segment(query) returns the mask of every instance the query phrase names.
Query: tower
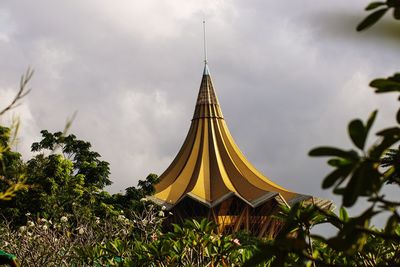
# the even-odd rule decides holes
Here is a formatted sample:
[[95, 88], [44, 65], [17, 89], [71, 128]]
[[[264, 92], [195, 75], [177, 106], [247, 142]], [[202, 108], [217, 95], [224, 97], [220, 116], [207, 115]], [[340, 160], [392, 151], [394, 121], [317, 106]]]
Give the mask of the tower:
[[308, 201], [323, 207], [331, 204], [330, 201], [320, 199], [290, 191], [274, 183], [262, 174], [247, 160], [238, 147], [230, 133], [222, 113], [213, 85], [207, 62], [206, 60], [193, 116], [188, 134], [179, 152], [171, 164], [160, 177], [159, 183], [155, 185], [156, 193], [149, 199], [158, 204], [164, 206], [174, 214], [169, 220], [175, 224], [187, 218], [207, 218], [217, 223], [220, 232], [229, 233], [246, 230], [259, 237], [272, 236], [278, 231], [281, 223], [270, 216], [277, 212], [280, 204], [289, 206], [301, 201]]

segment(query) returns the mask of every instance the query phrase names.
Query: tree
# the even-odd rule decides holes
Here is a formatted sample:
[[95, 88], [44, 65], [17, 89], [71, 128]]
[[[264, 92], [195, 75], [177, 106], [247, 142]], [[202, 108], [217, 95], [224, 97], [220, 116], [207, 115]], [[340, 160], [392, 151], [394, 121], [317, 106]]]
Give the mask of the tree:
[[125, 194], [113, 194], [113, 204], [119, 207], [124, 210], [128, 214], [142, 210], [144, 203], [140, 200], [148, 196], [154, 194], [155, 191], [154, 186], [159, 180], [158, 175], [154, 174], [150, 174], [143, 180], [139, 180], [137, 188], [133, 186], [125, 189]]
[[[11, 151], [11, 145], [15, 142], [19, 126], [19, 121], [17, 120], [9, 127], [11, 128], [0, 126], [0, 201], [7, 201], [15, 197], [16, 192], [23, 189], [28, 188], [24, 183], [25, 172], [24, 169], [24, 165], [21, 159], [21, 154]], [[19, 89], [12, 102], [0, 111], [0, 117], [14, 108], [20, 105], [21, 100], [31, 91], [27, 89], [27, 85], [33, 75], [33, 71], [29, 67], [25, 74], [21, 76]]]
[[[263, 253], [259, 253], [246, 267], [275, 257], [274, 266], [287, 265], [292, 258], [290, 253], [295, 254], [297, 265], [314, 264], [334, 266], [400, 266], [400, 215], [398, 210], [400, 202], [388, 199], [381, 190], [390, 182], [398, 186], [399, 154], [398, 149], [390, 149], [400, 141], [400, 108], [396, 115], [396, 124], [377, 132], [378, 138], [370, 148], [365, 147], [368, 135], [377, 115], [377, 111], [373, 112], [365, 123], [359, 119], [352, 120], [348, 126], [348, 133], [355, 147], [349, 150], [329, 146], [317, 147], [309, 152], [309, 156], [317, 156], [330, 157], [327, 163], [335, 169], [326, 176], [322, 184], [323, 189], [333, 188], [333, 193], [342, 196], [342, 206], [351, 208], [361, 197], [367, 199], [369, 206], [361, 215], [349, 219], [345, 210], [341, 208], [339, 217], [332, 212], [322, 210], [317, 207], [306, 207], [299, 205], [295, 205], [290, 212], [285, 213], [285, 226], [274, 242], [264, 245]], [[326, 222], [337, 228], [337, 234], [330, 238], [314, 235], [309, 236], [309, 230], [305, 226], [316, 216], [323, 216]], [[400, 74], [396, 74], [390, 77], [375, 79], [369, 85], [374, 88], [376, 93], [400, 92]], [[379, 214], [388, 214], [385, 230], [378, 230], [370, 225], [371, 219]], [[332, 256], [327, 256], [327, 252], [341, 257], [340, 264], [332, 263]], [[310, 237], [319, 242], [319, 250], [310, 250], [312, 243]], [[376, 249], [375, 243], [379, 243], [380, 249]]]
[[[24, 166], [26, 174], [26, 184], [30, 186], [19, 192], [16, 198], [6, 202], [0, 202], [1, 214], [9, 219], [14, 219], [18, 225], [26, 221], [25, 214], [29, 213], [51, 218], [78, 212], [90, 216], [105, 216], [116, 213], [114, 208], [111, 203], [113, 198], [102, 188], [112, 183], [109, 179], [109, 163], [105, 161], [100, 160], [100, 154], [91, 150], [91, 144], [85, 141], [79, 140], [73, 135], [64, 136], [61, 132], [51, 133], [43, 129], [42, 134], [42, 140], [32, 144], [32, 152], [42, 152], [29, 160]], [[11, 170], [19, 164], [7, 161], [7, 169]], [[20, 154], [15, 154], [17, 163], [20, 158]], [[51, 153], [48, 155], [44, 154], [47, 150]], [[58, 149], [62, 154], [57, 153]]]
[[[400, 153], [398, 147], [400, 139], [400, 108], [396, 115], [396, 123], [377, 132], [377, 139], [371, 147], [366, 148], [367, 138], [377, 115], [377, 111], [373, 111], [365, 123], [359, 119], [352, 120], [348, 125], [348, 134], [355, 147], [351, 149], [345, 149], [328, 146], [318, 147], [309, 152], [310, 156], [329, 157], [328, 164], [335, 169], [325, 177], [321, 186], [325, 189], [332, 188], [333, 193], [342, 196], [342, 205], [339, 216], [330, 211], [322, 210], [315, 206], [305, 206], [301, 204], [297, 204], [288, 211], [280, 213], [285, 221], [284, 227], [275, 240], [267, 242], [260, 246], [260, 251], [244, 265], [250, 266], [271, 261], [271, 266], [400, 266], [400, 216], [399, 212], [400, 202], [386, 198], [383, 189], [388, 184], [393, 184], [399, 189], [399, 184]], [[388, 0], [384, 2], [372, 2], [366, 10], [380, 9], [372, 13], [356, 28], [360, 31], [368, 28], [378, 21], [389, 9], [393, 9], [395, 19], [400, 19], [400, 1], [394, 0]], [[370, 84], [377, 94], [386, 93], [400, 93], [400, 72], [390, 77], [375, 79]], [[311, 235], [308, 226], [315, 218], [319, 218], [318, 222], [325, 222], [337, 228], [337, 232], [335, 236], [329, 238], [324, 236]], [[360, 216], [349, 217], [344, 207], [351, 207], [361, 199], [366, 199], [369, 206]], [[370, 225], [371, 219], [380, 214], [387, 215], [386, 225], [384, 229], [379, 230]]]
[[58, 149], [62, 151], [64, 157], [72, 161], [73, 165], [73, 175], [77, 176], [80, 175], [84, 175], [85, 179], [84, 184], [87, 186], [94, 186], [102, 190], [107, 185], [111, 185], [112, 182], [109, 179], [110, 170], [109, 169], [109, 163], [105, 161], [100, 160], [100, 154], [90, 150], [91, 144], [88, 142], [82, 140], [78, 140], [75, 135], [71, 134], [66, 137], [62, 132], [50, 133], [46, 130], [41, 130], [42, 140], [39, 142], [32, 143], [32, 152], [44, 152], [45, 150], [54, 151]]

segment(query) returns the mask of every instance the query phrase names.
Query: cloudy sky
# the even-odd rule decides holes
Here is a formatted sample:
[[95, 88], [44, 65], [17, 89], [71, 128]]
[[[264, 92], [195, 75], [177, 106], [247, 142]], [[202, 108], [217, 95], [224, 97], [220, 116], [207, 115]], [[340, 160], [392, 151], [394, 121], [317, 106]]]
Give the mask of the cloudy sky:
[[272, 180], [294, 191], [335, 199], [330, 192], [320, 190], [321, 180], [329, 170], [323, 160], [308, 158], [307, 153], [314, 146], [326, 144], [350, 147], [345, 128], [349, 120], [356, 117], [366, 118], [373, 109], [379, 108], [378, 126], [394, 123], [393, 112], [397, 105], [395, 97], [375, 96], [367, 85], [372, 78], [388, 76], [399, 70], [399, 29], [389, 18], [365, 33], [356, 33], [355, 26], [365, 15], [363, 9], [368, 1], [356, 0], [316, 1], [311, 0], [291, 1], [254, 0], [250, 1], [196, 0], [155, 0], [137, 1], [75, 0], [63, 1], [41, 0], [1, 0], [0, 8], [0, 104], [4, 106], [15, 93], [20, 75], [30, 66], [36, 71], [30, 85], [32, 91], [21, 106], [0, 120], [7, 125], [10, 115], [19, 115], [22, 125], [18, 149], [26, 159], [30, 157], [30, 143], [39, 140], [41, 129], [53, 131], [62, 130], [68, 117], [78, 112], [70, 131], [80, 138], [91, 142], [93, 146], [111, 166], [113, 185], [109, 188], [109, 192], [118, 192], [144, 178], [149, 173], [161, 174], [177, 153], [189, 128], [203, 67], [202, 19], [206, 16], [209, 63], [213, 79], [226, 121], [238, 145], [253, 164]]

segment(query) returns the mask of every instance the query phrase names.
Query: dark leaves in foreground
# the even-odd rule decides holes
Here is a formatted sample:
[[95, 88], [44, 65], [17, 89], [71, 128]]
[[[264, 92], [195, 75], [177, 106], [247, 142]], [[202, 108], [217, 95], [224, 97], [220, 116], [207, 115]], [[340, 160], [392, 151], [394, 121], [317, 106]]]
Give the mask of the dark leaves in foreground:
[[362, 31], [369, 28], [379, 21], [389, 10], [393, 9], [393, 15], [394, 19], [399, 20], [400, 20], [400, 1], [398, 0], [388, 0], [385, 2], [373, 2], [368, 5], [365, 9], [367, 11], [374, 11], [368, 15], [357, 27], [357, 31]]

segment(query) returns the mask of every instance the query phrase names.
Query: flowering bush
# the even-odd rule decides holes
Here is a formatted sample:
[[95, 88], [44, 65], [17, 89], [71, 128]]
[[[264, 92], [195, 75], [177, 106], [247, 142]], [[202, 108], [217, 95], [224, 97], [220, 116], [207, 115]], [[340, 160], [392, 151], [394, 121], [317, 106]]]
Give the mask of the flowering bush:
[[85, 217], [77, 211], [73, 214], [65, 214], [55, 219], [38, 218], [27, 212], [26, 216], [26, 224], [16, 228], [10, 223], [4, 223], [0, 225], [0, 249], [4, 250], [17, 256], [22, 266], [168, 266], [238, 266], [251, 256], [255, 247], [243, 244], [241, 237], [228, 235], [224, 236], [217, 234], [216, 225], [204, 219], [200, 222], [194, 220], [185, 222], [182, 226], [174, 225], [173, 232], [162, 232], [162, 224], [167, 214], [165, 207], [159, 207], [142, 199], [143, 208], [141, 212], [133, 212], [131, 216], [126, 216], [122, 211], [117, 215], [104, 218], [94, 217]]
[[102, 220], [96, 217], [88, 219], [76, 218], [68, 219], [74, 215], [61, 216], [58, 220], [48, 220], [44, 218], [34, 218], [27, 214], [28, 219], [26, 224], [16, 229], [13, 228], [11, 223], [3, 223], [0, 227], [0, 248], [17, 256], [22, 266], [69, 266], [73, 263], [77, 263], [81, 261], [78, 256], [77, 249], [107, 242], [111, 239], [119, 238], [128, 239], [133, 227], [133, 223], [127, 219], [122, 221], [117, 218], [109, 218]]
[[256, 250], [255, 245], [242, 245], [239, 239], [229, 235], [220, 235], [216, 233], [216, 228], [215, 224], [204, 219], [200, 222], [194, 220], [185, 222], [183, 226], [174, 225], [174, 229], [172, 232], [162, 233], [161, 231], [155, 232], [151, 235], [151, 240], [143, 239], [117, 239], [94, 246], [85, 250], [80, 250], [80, 259], [86, 259], [84, 263], [88, 265], [115, 266], [220, 266], [238, 266], [250, 258]]

